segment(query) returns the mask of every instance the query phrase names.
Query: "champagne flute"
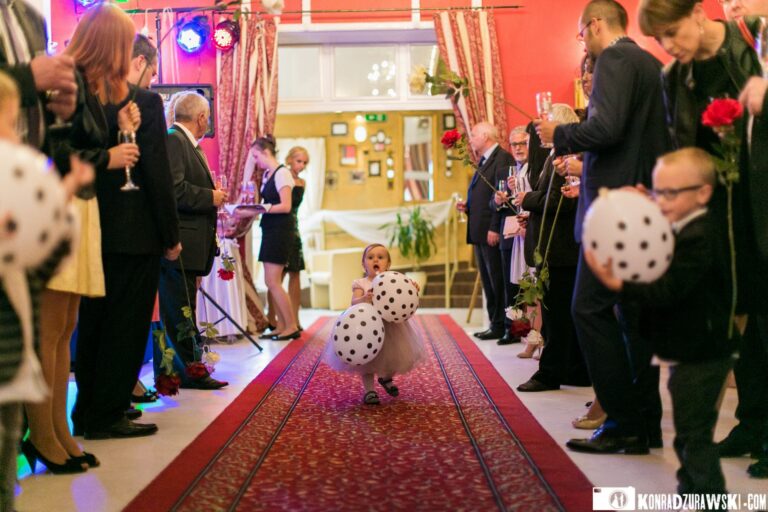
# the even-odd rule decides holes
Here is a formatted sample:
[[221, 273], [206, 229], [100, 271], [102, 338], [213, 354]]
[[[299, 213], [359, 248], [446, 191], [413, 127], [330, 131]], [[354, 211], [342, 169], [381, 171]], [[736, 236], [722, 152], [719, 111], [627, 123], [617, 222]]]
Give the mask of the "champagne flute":
[[[548, 91], [536, 93], [536, 103], [538, 116], [543, 120], [547, 121], [551, 120], [552, 100], [552, 94]], [[542, 143], [541, 148], [551, 148], [554, 146], [550, 143]]]
[[768, 24], [763, 24], [760, 29], [756, 42], [756, 49], [763, 72], [763, 78], [768, 79]]
[[[126, 164], [125, 169], [126, 179], [126, 183], [119, 189], [125, 192], [134, 191], [138, 191], [140, 188], [132, 180], [131, 172], [132, 166]], [[136, 142], [135, 131], [119, 131], [119, 143], [124, 143], [135, 144]]]
[[[458, 222], [461, 223], [465, 223], [467, 222], [467, 218], [464, 211], [459, 211], [459, 215]], [[463, 200], [462, 196], [458, 193], [454, 193], [453, 196], [455, 202], [462, 202]]]

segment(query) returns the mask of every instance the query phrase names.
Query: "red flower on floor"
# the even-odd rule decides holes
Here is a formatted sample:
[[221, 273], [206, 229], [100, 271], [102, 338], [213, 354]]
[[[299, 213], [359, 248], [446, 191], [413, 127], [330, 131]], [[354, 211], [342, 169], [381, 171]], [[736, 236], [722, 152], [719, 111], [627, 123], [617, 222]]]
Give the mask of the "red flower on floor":
[[208, 368], [201, 362], [195, 362], [187, 365], [185, 369], [185, 375], [191, 379], [199, 379], [205, 377], [209, 374]]
[[222, 268], [218, 270], [218, 277], [223, 280], [225, 281], [232, 280], [234, 276], [234, 271], [228, 270]]
[[522, 319], [518, 320], [513, 320], [511, 324], [510, 331], [511, 336], [515, 338], [521, 338], [527, 335], [531, 331], [531, 327], [530, 322], [526, 319]]
[[452, 129], [444, 132], [444, 133], [441, 139], [441, 144], [447, 149], [453, 148], [456, 144], [461, 138], [461, 134], [459, 133], [457, 129]]
[[166, 374], [161, 374], [155, 378], [155, 387], [158, 393], [159, 394], [165, 396], [172, 396], [178, 394], [180, 383], [181, 385], [181, 380], [179, 376], [175, 374], [170, 375]]

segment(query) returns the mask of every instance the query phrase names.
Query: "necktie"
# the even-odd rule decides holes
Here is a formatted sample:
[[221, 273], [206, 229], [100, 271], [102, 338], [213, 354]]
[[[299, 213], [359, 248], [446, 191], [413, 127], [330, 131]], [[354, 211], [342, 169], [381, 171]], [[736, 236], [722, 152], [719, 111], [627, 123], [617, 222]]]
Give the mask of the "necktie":
[[478, 164], [478, 169], [482, 167], [484, 164], [486, 160], [486, 158], [485, 156], [481, 156], [481, 157]]

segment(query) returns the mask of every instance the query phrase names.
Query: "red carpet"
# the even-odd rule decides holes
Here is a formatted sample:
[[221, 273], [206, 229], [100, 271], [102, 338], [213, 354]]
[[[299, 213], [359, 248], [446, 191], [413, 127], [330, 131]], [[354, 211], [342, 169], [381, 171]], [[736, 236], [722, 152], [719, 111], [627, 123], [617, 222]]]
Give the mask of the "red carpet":
[[332, 323], [330, 318], [319, 319], [301, 338], [288, 345], [221, 415], [148, 486], [127, 506], [126, 511], [303, 510], [521, 510], [526, 511], [591, 510], [591, 484], [548, 434], [540, 426], [466, 334], [448, 315], [416, 316], [416, 323], [430, 354], [428, 360], [411, 373], [394, 378], [402, 393], [394, 400], [377, 387], [383, 403], [378, 407], [361, 405], [363, 390], [357, 376], [336, 373], [320, 360]]

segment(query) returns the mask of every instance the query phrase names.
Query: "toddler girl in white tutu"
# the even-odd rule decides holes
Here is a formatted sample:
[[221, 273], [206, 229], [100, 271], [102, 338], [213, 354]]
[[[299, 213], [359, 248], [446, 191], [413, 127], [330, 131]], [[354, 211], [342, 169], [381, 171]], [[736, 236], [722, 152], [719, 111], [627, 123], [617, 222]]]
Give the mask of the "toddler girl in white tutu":
[[[399, 392], [392, 379], [395, 374], [402, 374], [411, 370], [424, 355], [424, 346], [409, 320], [401, 323], [384, 322], [384, 341], [377, 357], [369, 363], [359, 366], [350, 366], [343, 362], [333, 351], [333, 339], [329, 340], [325, 356], [326, 362], [335, 369], [360, 374], [365, 389], [364, 404], [375, 405], [380, 403], [378, 395], [374, 389], [374, 376], [378, 374], [378, 381], [388, 394], [394, 397], [398, 396]], [[363, 252], [362, 261], [365, 277], [353, 281], [351, 305], [355, 305], [363, 302], [372, 303], [372, 283], [376, 275], [389, 269], [391, 260], [388, 250], [382, 244], [370, 244]], [[414, 286], [418, 289], [418, 284], [413, 282]]]

